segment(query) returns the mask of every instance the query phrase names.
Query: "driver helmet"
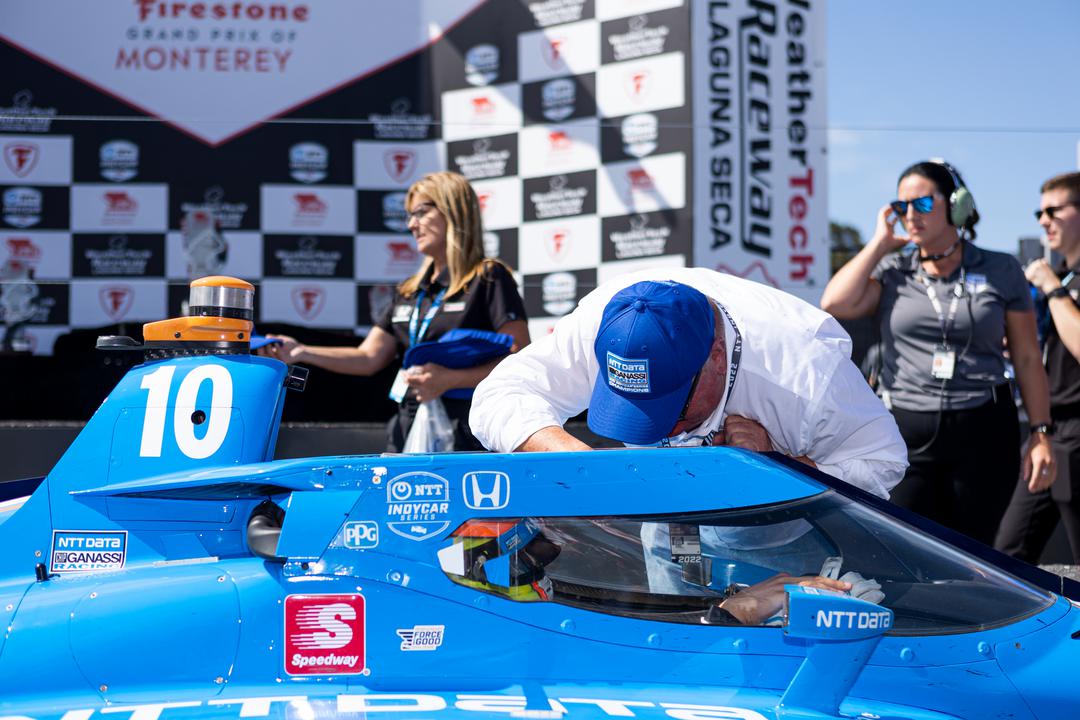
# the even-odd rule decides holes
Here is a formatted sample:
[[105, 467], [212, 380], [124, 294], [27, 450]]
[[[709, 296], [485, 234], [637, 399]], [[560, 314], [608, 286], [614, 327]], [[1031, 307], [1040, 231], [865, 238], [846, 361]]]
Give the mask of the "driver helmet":
[[558, 556], [560, 549], [546, 538], [535, 521], [531, 519], [511, 519], [507, 520], [469, 520], [452, 533], [453, 543], [439, 552], [441, 566], [454, 582], [523, 602], [551, 600], [552, 584], [543, 568]]

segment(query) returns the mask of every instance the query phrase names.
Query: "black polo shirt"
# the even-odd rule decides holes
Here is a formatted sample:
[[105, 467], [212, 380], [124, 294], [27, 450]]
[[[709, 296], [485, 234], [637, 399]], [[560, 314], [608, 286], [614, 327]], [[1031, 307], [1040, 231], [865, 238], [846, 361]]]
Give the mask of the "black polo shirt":
[[[496, 331], [506, 323], [515, 320], [526, 320], [525, 308], [513, 277], [503, 264], [485, 261], [484, 267], [464, 289], [451, 296], [444, 296], [441, 306], [418, 342], [435, 341], [448, 331], [457, 328]], [[421, 282], [417, 294], [407, 298], [396, 292], [392, 303], [376, 324], [397, 339], [399, 354], [409, 348], [409, 324], [413, 314], [417, 313], [417, 330], [421, 328], [434, 299], [448, 286], [449, 274], [445, 269], [437, 278], [432, 278], [430, 271]]]

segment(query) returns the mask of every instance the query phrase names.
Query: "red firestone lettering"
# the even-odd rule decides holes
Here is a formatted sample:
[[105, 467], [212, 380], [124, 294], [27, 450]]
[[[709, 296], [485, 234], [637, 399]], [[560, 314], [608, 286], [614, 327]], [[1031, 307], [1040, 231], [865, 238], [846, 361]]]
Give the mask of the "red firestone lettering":
[[221, 3], [189, 2], [172, 2], [157, 0], [134, 0], [138, 13], [138, 21], [143, 22], [149, 19], [166, 19], [261, 20], [307, 22], [309, 18], [310, 7], [305, 4], [292, 6], [282, 3], [244, 2]]

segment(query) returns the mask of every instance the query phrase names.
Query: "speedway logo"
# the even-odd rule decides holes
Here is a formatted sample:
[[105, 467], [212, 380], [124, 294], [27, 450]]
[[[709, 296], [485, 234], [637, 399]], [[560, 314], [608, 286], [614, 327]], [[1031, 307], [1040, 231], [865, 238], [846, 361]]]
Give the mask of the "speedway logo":
[[448, 480], [430, 473], [417, 471], [397, 476], [387, 484], [387, 525], [392, 532], [410, 540], [421, 541], [437, 535], [448, 527], [449, 497]]
[[401, 651], [433, 651], [439, 648], [443, 641], [445, 625], [416, 625], [411, 628], [395, 630], [402, 641], [400, 647]]
[[54, 530], [50, 558], [50, 573], [75, 573], [122, 569], [126, 559], [127, 531], [72, 531]]
[[362, 674], [365, 669], [365, 598], [361, 595], [288, 595], [285, 600], [284, 644], [285, 670], [290, 675], [349, 675]]

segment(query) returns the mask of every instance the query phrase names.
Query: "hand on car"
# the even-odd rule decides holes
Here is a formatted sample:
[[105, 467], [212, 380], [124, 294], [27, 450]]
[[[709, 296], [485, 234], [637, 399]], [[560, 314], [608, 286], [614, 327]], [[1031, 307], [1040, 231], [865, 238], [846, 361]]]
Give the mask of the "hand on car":
[[785, 573], [781, 573], [764, 581], [748, 587], [726, 599], [720, 604], [720, 608], [730, 613], [742, 624], [751, 625], [761, 624], [779, 612], [783, 608], [785, 596], [784, 586], [790, 584], [844, 592], [852, 590], [852, 584], [842, 580], [835, 580], [819, 576], [807, 576], [795, 577]]
[[267, 338], [279, 340], [281, 342], [275, 343], [270, 343], [256, 350], [255, 354], [265, 357], [269, 357], [274, 358], [286, 363], [290, 363], [295, 362], [304, 351], [305, 346], [294, 338], [286, 335], [282, 335], [268, 334]]

